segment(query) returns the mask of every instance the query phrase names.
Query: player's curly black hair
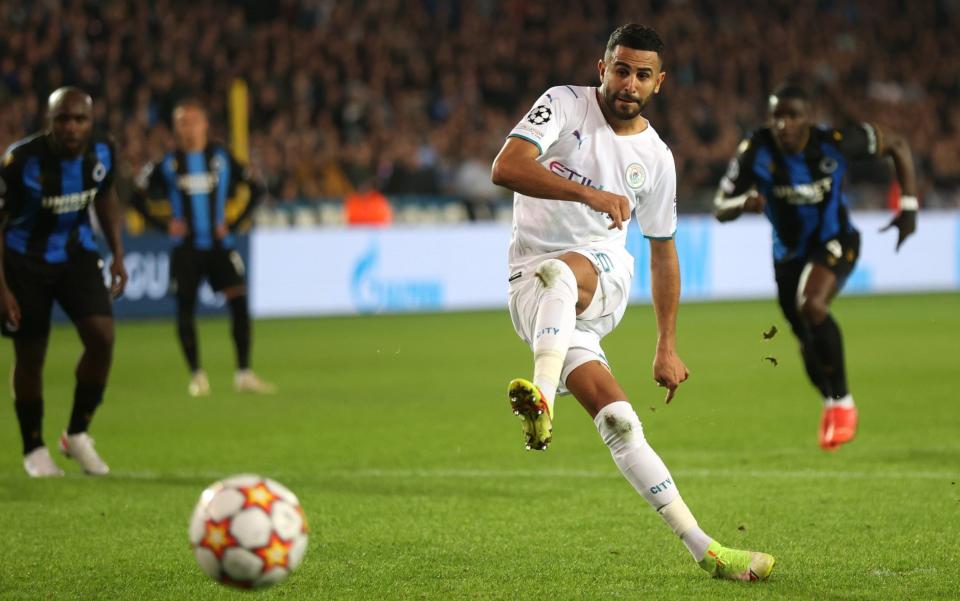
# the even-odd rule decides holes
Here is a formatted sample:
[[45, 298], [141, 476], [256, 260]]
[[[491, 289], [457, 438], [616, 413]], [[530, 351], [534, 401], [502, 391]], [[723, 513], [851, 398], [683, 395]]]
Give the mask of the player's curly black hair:
[[619, 27], [611, 33], [606, 46], [606, 52], [610, 53], [617, 46], [622, 46], [636, 50], [642, 50], [656, 52], [663, 59], [664, 42], [653, 28], [634, 23], [627, 23]]

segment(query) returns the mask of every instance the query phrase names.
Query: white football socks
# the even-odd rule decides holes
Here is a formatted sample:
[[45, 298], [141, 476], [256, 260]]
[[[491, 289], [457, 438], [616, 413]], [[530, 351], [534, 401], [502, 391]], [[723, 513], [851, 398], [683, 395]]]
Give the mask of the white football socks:
[[851, 394], [848, 394], [838, 400], [831, 397], [824, 398], [824, 403], [825, 407], [840, 407], [848, 409], [851, 409], [855, 407], [854, 400]]
[[534, 371], [533, 382], [543, 394], [552, 415], [554, 402], [566, 354], [568, 350], [576, 319], [577, 285], [576, 277], [568, 265], [558, 259], [549, 259], [540, 264], [536, 272], [543, 285], [535, 323], [533, 347], [534, 357]]
[[594, 420], [601, 437], [610, 450], [614, 461], [626, 479], [651, 505], [684, 543], [696, 561], [702, 560], [712, 539], [700, 529], [695, 519], [683, 501], [666, 466], [645, 439], [640, 421], [632, 407], [627, 401], [617, 401], [602, 408]]

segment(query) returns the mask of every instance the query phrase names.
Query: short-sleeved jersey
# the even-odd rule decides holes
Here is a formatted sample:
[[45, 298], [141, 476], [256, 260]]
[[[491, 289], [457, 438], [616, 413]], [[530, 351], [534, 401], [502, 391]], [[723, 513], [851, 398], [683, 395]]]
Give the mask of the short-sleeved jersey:
[[204, 251], [214, 248], [233, 248], [235, 244], [234, 236], [229, 234], [222, 240], [216, 240], [215, 231], [219, 225], [227, 225], [225, 212], [228, 198], [234, 193], [237, 183], [243, 180], [244, 169], [223, 146], [211, 142], [204, 150], [195, 152], [174, 151], [167, 153], [158, 164], [148, 166], [139, 179], [139, 184], [149, 199], [164, 198], [169, 199], [172, 218], [183, 219], [188, 225], [188, 235], [178, 242]]
[[841, 234], [856, 231], [850, 220], [848, 201], [841, 188], [849, 160], [875, 156], [883, 149], [879, 130], [870, 124], [864, 123], [841, 129], [825, 129], [811, 126], [809, 141], [802, 152], [794, 154], [784, 153], [777, 144], [769, 127], [761, 129], [742, 142], [720, 185], [720, 193], [727, 198], [737, 197], [754, 189], [766, 198], [765, 214], [773, 226], [773, 252], [775, 261], [780, 262], [806, 257], [816, 246], [821, 245]]
[[84, 152], [78, 157], [62, 158], [54, 151], [48, 134], [38, 133], [15, 143], [5, 152], [0, 169], [0, 175], [5, 187], [3, 211], [7, 220], [4, 236], [5, 250], [52, 263], [65, 263], [72, 253], [80, 250], [97, 251], [89, 209], [100, 193], [112, 186], [115, 163], [115, 152], [112, 144], [105, 138], [93, 137]]
[[[596, 87], [559, 86], [547, 90], [508, 136], [524, 139], [536, 145], [540, 151], [538, 162], [554, 174], [580, 184], [625, 196], [644, 236], [659, 239], [672, 239], [676, 229], [676, 175], [673, 155], [650, 124], [642, 133], [624, 136], [617, 135], [607, 122], [598, 103]], [[599, 247], [625, 252], [627, 229], [609, 229], [610, 217], [580, 203], [537, 198], [514, 193], [513, 231], [509, 254], [511, 267], [524, 262], [526, 257], [581, 247]]]

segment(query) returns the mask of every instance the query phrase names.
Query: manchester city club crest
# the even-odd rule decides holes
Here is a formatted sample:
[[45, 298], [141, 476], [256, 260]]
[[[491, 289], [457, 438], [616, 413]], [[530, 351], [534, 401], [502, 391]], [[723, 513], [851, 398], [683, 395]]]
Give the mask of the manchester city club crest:
[[545, 105], [537, 105], [527, 116], [527, 121], [535, 125], [542, 125], [550, 121], [552, 114], [551, 109]]
[[646, 179], [646, 173], [644, 167], [638, 163], [632, 163], [627, 168], [625, 174], [625, 179], [628, 186], [632, 189], [638, 189], [642, 187]]
[[826, 174], [830, 174], [834, 172], [838, 167], [838, 162], [831, 157], [825, 156], [820, 162], [819, 167], [822, 172]]

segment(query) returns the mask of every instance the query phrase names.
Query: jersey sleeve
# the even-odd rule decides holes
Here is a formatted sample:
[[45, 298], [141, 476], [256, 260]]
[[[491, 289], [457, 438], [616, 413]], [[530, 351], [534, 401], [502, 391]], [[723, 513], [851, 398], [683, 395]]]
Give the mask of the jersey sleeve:
[[567, 118], [569, 100], [575, 99], [572, 90], [564, 85], [547, 90], [509, 133], [508, 137], [520, 138], [536, 145], [541, 155], [553, 144], [558, 140]]
[[[108, 190], [114, 183], [116, 178], [117, 160], [117, 156], [116, 147], [112, 139], [107, 139], [101, 144], [104, 151], [100, 158], [106, 169], [106, 173], [101, 185], [101, 190]], [[100, 154], [98, 148], [98, 155]]]
[[860, 159], [878, 156], [883, 150], [883, 142], [882, 131], [874, 124], [862, 122], [850, 126], [832, 130], [831, 137], [843, 154], [850, 159]]
[[642, 233], [646, 238], [664, 240], [673, 238], [677, 227], [676, 170], [673, 155], [669, 150], [665, 149], [662, 167], [659, 171], [651, 189], [643, 201], [637, 204], [635, 214]]
[[738, 147], [736, 155], [731, 159], [726, 172], [720, 181], [719, 192], [726, 198], [736, 197], [744, 194], [756, 185], [755, 177], [752, 166], [756, 153], [757, 144], [751, 137], [742, 141]]

